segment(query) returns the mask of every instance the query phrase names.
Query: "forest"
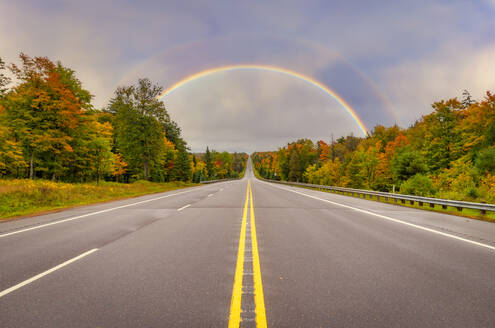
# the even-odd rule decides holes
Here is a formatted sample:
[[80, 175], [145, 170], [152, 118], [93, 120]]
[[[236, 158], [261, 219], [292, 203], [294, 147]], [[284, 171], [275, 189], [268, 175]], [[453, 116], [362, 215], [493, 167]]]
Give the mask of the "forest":
[[316, 142], [306, 139], [297, 140], [275, 151], [253, 153], [252, 157], [255, 170], [263, 178], [270, 179], [382, 191], [469, 201], [483, 201], [495, 204], [495, 95], [488, 91], [482, 100], [474, 101], [468, 91], [464, 91], [461, 100], [457, 98], [435, 102], [430, 113], [420, 118], [408, 128], [402, 128], [396, 125], [388, 127], [377, 125], [363, 138], [351, 135], [326, 142], [322, 140]]
[[181, 134], [181, 129], [171, 118], [163, 102], [156, 99], [164, 88], [154, 84], [148, 79], [139, 79], [134, 85], [119, 86], [105, 108], [97, 109], [92, 104], [93, 95], [84, 88], [75, 71], [45, 57], [33, 57], [20, 53], [20, 64], [6, 64], [0, 59], [0, 177], [6, 179], [41, 179], [62, 182], [84, 182], [101, 181], [130, 182], [141, 180], [156, 182], [185, 181], [199, 182], [207, 180], [239, 177], [244, 171], [248, 155], [244, 154], [211, 151], [207, 148], [205, 154], [192, 154]]

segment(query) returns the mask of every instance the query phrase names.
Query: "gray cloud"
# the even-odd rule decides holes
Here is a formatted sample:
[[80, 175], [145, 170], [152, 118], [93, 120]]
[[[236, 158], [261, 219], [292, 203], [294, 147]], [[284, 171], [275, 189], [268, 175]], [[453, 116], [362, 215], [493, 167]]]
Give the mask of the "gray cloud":
[[[379, 123], [408, 125], [427, 111], [433, 101], [458, 95], [466, 88], [479, 98], [486, 90], [495, 89], [494, 54], [495, 6], [493, 0], [476, 2], [462, 1], [312, 1], [251, 1], [247, 2], [215, 1], [54, 1], [17, 0], [0, 2], [0, 56], [9, 62], [15, 61], [20, 50], [32, 55], [48, 56], [75, 69], [86, 87], [96, 96], [94, 102], [97, 107], [105, 106], [118, 84], [132, 83], [139, 77], [148, 76], [167, 87], [183, 77], [206, 68], [237, 63], [256, 63], [281, 66], [316, 78], [338, 92], [353, 106], [369, 127]], [[339, 105], [318, 90], [290, 78], [267, 73], [239, 72], [234, 74], [221, 74], [190, 84], [167, 98], [166, 103], [173, 117], [182, 126], [184, 135], [194, 150], [201, 150], [207, 144], [219, 149], [235, 150], [272, 149], [298, 137], [327, 138], [332, 131], [336, 136], [352, 132], [359, 135], [356, 125]]]

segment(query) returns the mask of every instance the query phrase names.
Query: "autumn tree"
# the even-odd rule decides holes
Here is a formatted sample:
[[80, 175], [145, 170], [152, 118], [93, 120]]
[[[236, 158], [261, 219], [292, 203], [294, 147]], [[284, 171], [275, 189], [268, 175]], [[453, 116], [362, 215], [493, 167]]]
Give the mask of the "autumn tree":
[[425, 146], [424, 152], [427, 159], [429, 168], [436, 170], [450, 167], [450, 162], [459, 158], [461, 153], [456, 144], [458, 144], [460, 139], [460, 134], [456, 128], [460, 120], [460, 109], [462, 109], [462, 104], [456, 99], [449, 99], [451, 100], [437, 102], [432, 105], [434, 112], [424, 117], [424, 121], [426, 125]]
[[[301, 168], [305, 169], [301, 180], [316, 184], [325, 184], [357, 188], [366, 188], [383, 191], [391, 191], [394, 185], [400, 187], [400, 192], [420, 195], [437, 196], [454, 199], [495, 201], [495, 95], [488, 92], [482, 101], [474, 101], [466, 91], [462, 102], [455, 98], [434, 103], [432, 112], [419, 119], [406, 129], [400, 128], [396, 125], [388, 127], [377, 124], [365, 138], [351, 136], [343, 136], [328, 144], [320, 140], [313, 151], [302, 151], [304, 142], [298, 141], [291, 143], [277, 151], [257, 152], [252, 155], [254, 169], [264, 178], [299, 181]], [[314, 154], [318, 161], [305, 160], [301, 154]]]
[[209, 180], [233, 178], [238, 178], [245, 171], [248, 155], [244, 153], [238, 153], [218, 152], [207, 147], [206, 153], [196, 154], [193, 158], [196, 163], [194, 166], [194, 174], [197, 180], [199, 176], [202, 179]]
[[12, 88], [6, 97], [5, 103], [8, 126], [13, 135], [14, 140], [18, 141], [22, 148], [23, 154], [29, 164], [29, 177], [34, 178], [36, 170], [43, 177], [59, 178], [65, 177], [72, 163], [72, 156], [76, 140], [82, 135], [81, 128], [84, 123], [86, 112], [91, 97], [86, 90], [88, 96], [84, 99], [77, 97], [75, 93], [77, 89], [82, 90], [80, 82], [75, 78], [74, 72], [66, 68], [60, 63], [56, 64], [45, 57], [32, 57], [20, 53], [21, 65], [11, 64], [10, 69], [20, 83]]

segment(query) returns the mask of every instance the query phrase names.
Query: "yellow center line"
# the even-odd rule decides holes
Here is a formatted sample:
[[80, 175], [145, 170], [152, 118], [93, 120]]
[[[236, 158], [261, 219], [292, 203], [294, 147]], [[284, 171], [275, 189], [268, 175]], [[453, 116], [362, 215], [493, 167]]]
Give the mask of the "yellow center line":
[[256, 232], [255, 224], [254, 207], [254, 200], [252, 194], [252, 189], [249, 183], [250, 203], [251, 227], [251, 236], [252, 248], [253, 264], [254, 286], [255, 299], [256, 317], [256, 324], [257, 328], [266, 328], [267, 326], [265, 309], [263, 289], [262, 284], [260, 264], [258, 248]]
[[254, 205], [250, 180], [248, 180], [245, 203], [242, 220], [237, 261], [230, 309], [229, 322], [228, 328], [239, 328], [241, 322], [243, 285], [244, 268], [246, 240], [246, 232], [248, 208], [250, 202], [250, 217], [251, 239], [253, 274], [254, 296], [256, 319], [256, 327], [263, 328], [267, 328], [266, 317], [260, 265], [259, 254], [256, 234], [254, 210]]
[[246, 193], [246, 197], [241, 227], [237, 260], [233, 289], [230, 309], [229, 324], [228, 328], [238, 328], [240, 324], [241, 318], [241, 310], [242, 288], [244, 264], [244, 258], [246, 227], [248, 205], [249, 197], [249, 193], [250, 183], [249, 181]]

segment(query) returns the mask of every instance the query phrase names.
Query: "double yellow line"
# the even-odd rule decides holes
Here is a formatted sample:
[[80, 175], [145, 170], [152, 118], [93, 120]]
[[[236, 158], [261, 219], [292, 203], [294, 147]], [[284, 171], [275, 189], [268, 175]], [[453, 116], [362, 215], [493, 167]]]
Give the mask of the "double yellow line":
[[244, 268], [246, 244], [246, 232], [248, 208], [249, 207], [250, 219], [251, 241], [253, 272], [254, 299], [256, 316], [255, 317], [257, 328], [267, 328], [263, 290], [257, 240], [256, 234], [254, 210], [252, 191], [250, 181], [248, 180], [245, 203], [242, 220], [238, 252], [231, 303], [229, 321], [229, 328], [238, 328], [241, 322], [243, 286], [243, 282], [246, 276], [244, 273]]

